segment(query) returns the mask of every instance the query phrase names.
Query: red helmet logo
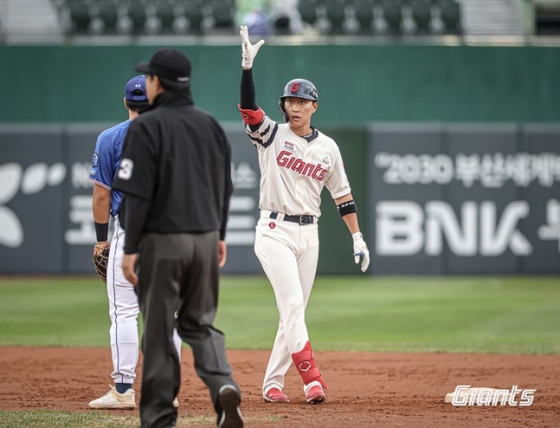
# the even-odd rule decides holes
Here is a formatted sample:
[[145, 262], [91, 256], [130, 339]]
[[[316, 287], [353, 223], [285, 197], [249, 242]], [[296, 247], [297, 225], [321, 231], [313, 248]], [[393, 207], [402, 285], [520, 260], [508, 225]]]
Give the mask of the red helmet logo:
[[292, 84], [290, 90], [291, 93], [297, 93], [299, 92], [300, 82], [295, 82], [293, 83]]

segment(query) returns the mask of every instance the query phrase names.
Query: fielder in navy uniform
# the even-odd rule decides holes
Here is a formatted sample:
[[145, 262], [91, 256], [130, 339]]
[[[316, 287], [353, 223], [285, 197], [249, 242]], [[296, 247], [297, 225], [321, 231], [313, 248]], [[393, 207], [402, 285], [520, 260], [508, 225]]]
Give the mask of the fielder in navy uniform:
[[[150, 107], [145, 88], [145, 76], [141, 75], [130, 79], [125, 86], [124, 106], [128, 111], [129, 119], [102, 132], [98, 137], [92, 162], [89, 179], [94, 184], [93, 197], [93, 213], [97, 235], [97, 246], [110, 247], [107, 272], [107, 290], [111, 323], [110, 332], [110, 339], [113, 367], [111, 375], [115, 385], [103, 396], [90, 402], [89, 407], [97, 409], [134, 409], [136, 405], [133, 384], [135, 379], [139, 345], [137, 319], [139, 312], [138, 300], [133, 286], [125, 277], [122, 270], [122, 263], [124, 240], [124, 233], [117, 215], [121, 202], [122, 194], [111, 187], [121, 161], [122, 150], [125, 137], [130, 124], [141, 112]], [[109, 216], [114, 217], [114, 230], [110, 243], [108, 239]], [[176, 332], [174, 338], [175, 347], [180, 356], [182, 341]], [[180, 405], [175, 399], [175, 406]]]
[[175, 325], [180, 336], [192, 348], [196, 372], [208, 387], [217, 416], [217, 426], [223, 428], [238, 428], [244, 426], [239, 407], [241, 396], [226, 355], [224, 334], [212, 326], [217, 308], [219, 289], [219, 270], [226, 262], [225, 234], [233, 185], [231, 178], [231, 149], [223, 129], [210, 114], [194, 106], [190, 88], [191, 63], [185, 54], [175, 49], [161, 48], [153, 55], [149, 63], [140, 63], [135, 70], [147, 74], [146, 84], [147, 94], [152, 107], [131, 123], [125, 142], [122, 160], [113, 187], [125, 193], [118, 216], [124, 217], [125, 241], [123, 263], [123, 271], [128, 280], [135, 285], [144, 322], [142, 389], [140, 405], [141, 428], [175, 427], [177, 412], [172, 403], [179, 390], [181, 376], [179, 363], [172, 339]]
[[239, 107], [250, 140], [257, 150], [261, 172], [259, 207], [262, 213], [256, 227], [255, 252], [273, 288], [280, 317], [279, 326], [262, 387], [263, 398], [269, 402], [287, 402], [288, 398], [283, 392], [285, 374], [293, 362], [303, 381], [306, 401], [312, 404], [322, 403], [326, 398], [326, 385], [315, 361], [305, 322], [305, 310], [314, 282], [319, 254], [318, 222], [320, 215], [321, 192], [326, 186], [352, 236], [354, 257], [357, 264], [362, 257], [361, 271], [365, 272], [369, 264], [369, 251], [360, 231], [355, 206], [339, 149], [335, 141], [311, 126], [311, 118], [318, 107], [318, 92], [314, 85], [306, 79], [295, 79], [288, 82], [279, 101], [279, 108], [286, 123], [279, 124], [266, 115], [256, 104], [252, 71], [253, 61], [264, 40], [254, 45], [250, 43], [247, 27], [242, 26], [240, 33], [242, 41], [242, 61], [241, 100]]

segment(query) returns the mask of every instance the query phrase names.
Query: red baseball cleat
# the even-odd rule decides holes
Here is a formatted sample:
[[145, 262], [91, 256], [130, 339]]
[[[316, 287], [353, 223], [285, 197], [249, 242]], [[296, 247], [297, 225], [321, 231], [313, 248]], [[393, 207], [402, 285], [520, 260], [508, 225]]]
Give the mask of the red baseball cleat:
[[274, 387], [269, 389], [263, 397], [265, 401], [274, 403], [277, 402], [289, 402], [289, 398], [278, 388]]
[[306, 401], [311, 404], [317, 404], [321, 403], [326, 400], [326, 396], [323, 387], [320, 385], [314, 385], [314, 386], [309, 389], [309, 390], [306, 394]]

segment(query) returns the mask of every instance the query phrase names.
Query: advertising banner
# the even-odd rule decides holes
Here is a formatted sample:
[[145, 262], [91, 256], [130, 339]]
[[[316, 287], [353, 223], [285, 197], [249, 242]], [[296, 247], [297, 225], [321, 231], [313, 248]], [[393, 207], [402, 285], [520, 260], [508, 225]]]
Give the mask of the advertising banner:
[[369, 127], [368, 140], [369, 176], [368, 181], [370, 234], [373, 250], [373, 274], [487, 274], [560, 273], [558, 244], [560, 215], [558, 200], [560, 185], [560, 128], [549, 125], [481, 124], [441, 125], [414, 124], [376, 124]]
[[62, 272], [67, 251], [60, 237], [64, 235], [65, 223], [62, 209], [66, 196], [66, 180], [68, 167], [64, 159], [62, 134], [60, 126], [53, 125], [36, 127], [28, 125], [7, 125], [0, 128], [0, 273], [57, 273]]
[[[361, 224], [371, 251], [372, 263], [368, 274], [558, 274], [560, 269], [560, 126], [545, 124], [378, 124], [368, 126], [365, 137], [365, 157], [352, 158], [361, 138], [359, 132], [351, 135], [352, 144], [342, 147], [358, 200]], [[91, 258], [95, 235], [91, 206], [93, 186], [88, 177], [97, 135], [112, 124], [66, 125], [0, 125], [0, 259], [0, 274], [23, 273], [94, 273]], [[232, 146], [232, 176], [234, 187], [227, 232], [228, 258], [223, 274], [263, 274], [253, 249], [256, 222], [258, 218], [259, 166], [256, 152], [240, 124], [227, 124], [225, 128]], [[321, 224], [323, 273], [357, 273], [345, 246], [330, 244], [350, 238], [334, 207], [325, 204]]]
[[[70, 125], [0, 125], [0, 180], [3, 184], [0, 190], [0, 274], [23, 273], [93, 273], [92, 248], [96, 241], [92, 210], [92, 197], [93, 185], [88, 179], [97, 136], [112, 124], [74, 124]], [[232, 124], [225, 127], [232, 146], [232, 177], [234, 184], [226, 241], [228, 245], [228, 259], [222, 273], [261, 274], [262, 270], [253, 250], [255, 227], [259, 213], [258, 206], [259, 172], [256, 152], [241, 125]]]

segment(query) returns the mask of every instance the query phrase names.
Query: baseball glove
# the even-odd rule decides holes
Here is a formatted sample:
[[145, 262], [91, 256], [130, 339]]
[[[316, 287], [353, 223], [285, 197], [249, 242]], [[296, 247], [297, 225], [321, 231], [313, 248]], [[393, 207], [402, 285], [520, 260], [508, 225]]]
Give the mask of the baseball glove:
[[100, 244], [95, 244], [93, 252], [93, 262], [96, 270], [99, 275], [105, 284], [107, 283], [107, 267], [110, 247]]

